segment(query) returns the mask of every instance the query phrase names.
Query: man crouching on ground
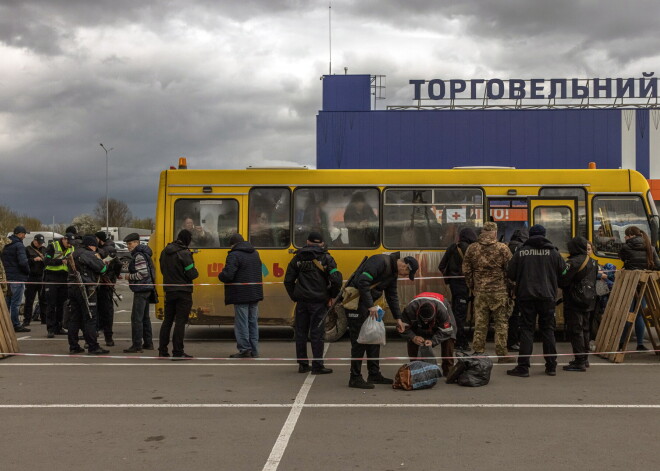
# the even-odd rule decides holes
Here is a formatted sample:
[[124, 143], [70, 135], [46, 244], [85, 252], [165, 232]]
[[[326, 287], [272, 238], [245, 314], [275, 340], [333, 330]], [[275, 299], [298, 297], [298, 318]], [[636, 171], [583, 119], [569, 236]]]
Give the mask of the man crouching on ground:
[[407, 344], [408, 354], [411, 360], [420, 357], [419, 352], [420, 347], [424, 346], [433, 348], [440, 344], [442, 361], [442, 372], [446, 376], [453, 365], [454, 345], [456, 338], [456, 323], [450, 305], [440, 293], [424, 292], [416, 296], [405, 308], [402, 313], [402, 320], [405, 330], [400, 334], [408, 340]]

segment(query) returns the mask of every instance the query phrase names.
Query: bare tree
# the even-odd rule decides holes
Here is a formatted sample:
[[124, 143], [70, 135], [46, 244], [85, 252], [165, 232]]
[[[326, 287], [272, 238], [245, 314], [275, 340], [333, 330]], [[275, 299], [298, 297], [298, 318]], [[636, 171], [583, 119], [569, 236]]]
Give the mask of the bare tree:
[[6, 236], [7, 233], [12, 232], [16, 226], [21, 225], [25, 227], [29, 231], [37, 231], [41, 229], [42, 223], [39, 219], [22, 214], [18, 214], [6, 206], [0, 205], [0, 236]]
[[[132, 214], [126, 203], [122, 201], [112, 198], [108, 198], [108, 222], [110, 227], [124, 227], [129, 226], [133, 218]], [[105, 198], [99, 198], [94, 209], [94, 215], [102, 227], [105, 226], [106, 216], [106, 202]]]

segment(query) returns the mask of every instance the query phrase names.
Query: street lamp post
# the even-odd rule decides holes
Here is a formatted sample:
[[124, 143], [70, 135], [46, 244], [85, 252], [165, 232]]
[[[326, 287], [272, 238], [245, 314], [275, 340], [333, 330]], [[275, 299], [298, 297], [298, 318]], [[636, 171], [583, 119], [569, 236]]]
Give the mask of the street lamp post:
[[104, 143], [100, 143], [100, 145], [103, 149], [105, 151], [106, 159], [106, 197], [105, 195], [106, 203], [106, 231], [104, 232], [108, 233], [109, 231], [109, 217], [108, 182], [108, 156], [109, 152], [113, 150], [113, 148], [108, 149], [102, 144]]

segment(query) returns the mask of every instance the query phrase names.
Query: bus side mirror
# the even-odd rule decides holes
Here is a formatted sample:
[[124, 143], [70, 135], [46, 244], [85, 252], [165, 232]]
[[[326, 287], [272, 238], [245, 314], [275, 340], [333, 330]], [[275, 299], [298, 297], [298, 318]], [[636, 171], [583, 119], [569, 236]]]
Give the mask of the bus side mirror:
[[650, 226], [651, 234], [650, 234], [653, 247], [657, 249], [658, 247], [658, 242], [660, 227], [660, 216], [656, 215], [652, 215], [650, 221]]

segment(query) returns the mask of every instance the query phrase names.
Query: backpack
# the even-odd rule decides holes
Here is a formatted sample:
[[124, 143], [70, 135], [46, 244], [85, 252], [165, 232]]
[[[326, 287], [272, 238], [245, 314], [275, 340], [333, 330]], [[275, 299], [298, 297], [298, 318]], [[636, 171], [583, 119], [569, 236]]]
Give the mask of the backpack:
[[586, 268], [592, 263], [596, 263], [589, 257], [585, 255], [585, 260], [581, 265], [575, 277], [582, 272], [584, 272], [579, 280], [574, 279], [570, 286], [569, 292], [571, 300], [576, 306], [585, 309], [589, 308], [596, 298], [596, 280], [587, 277], [590, 271]]

